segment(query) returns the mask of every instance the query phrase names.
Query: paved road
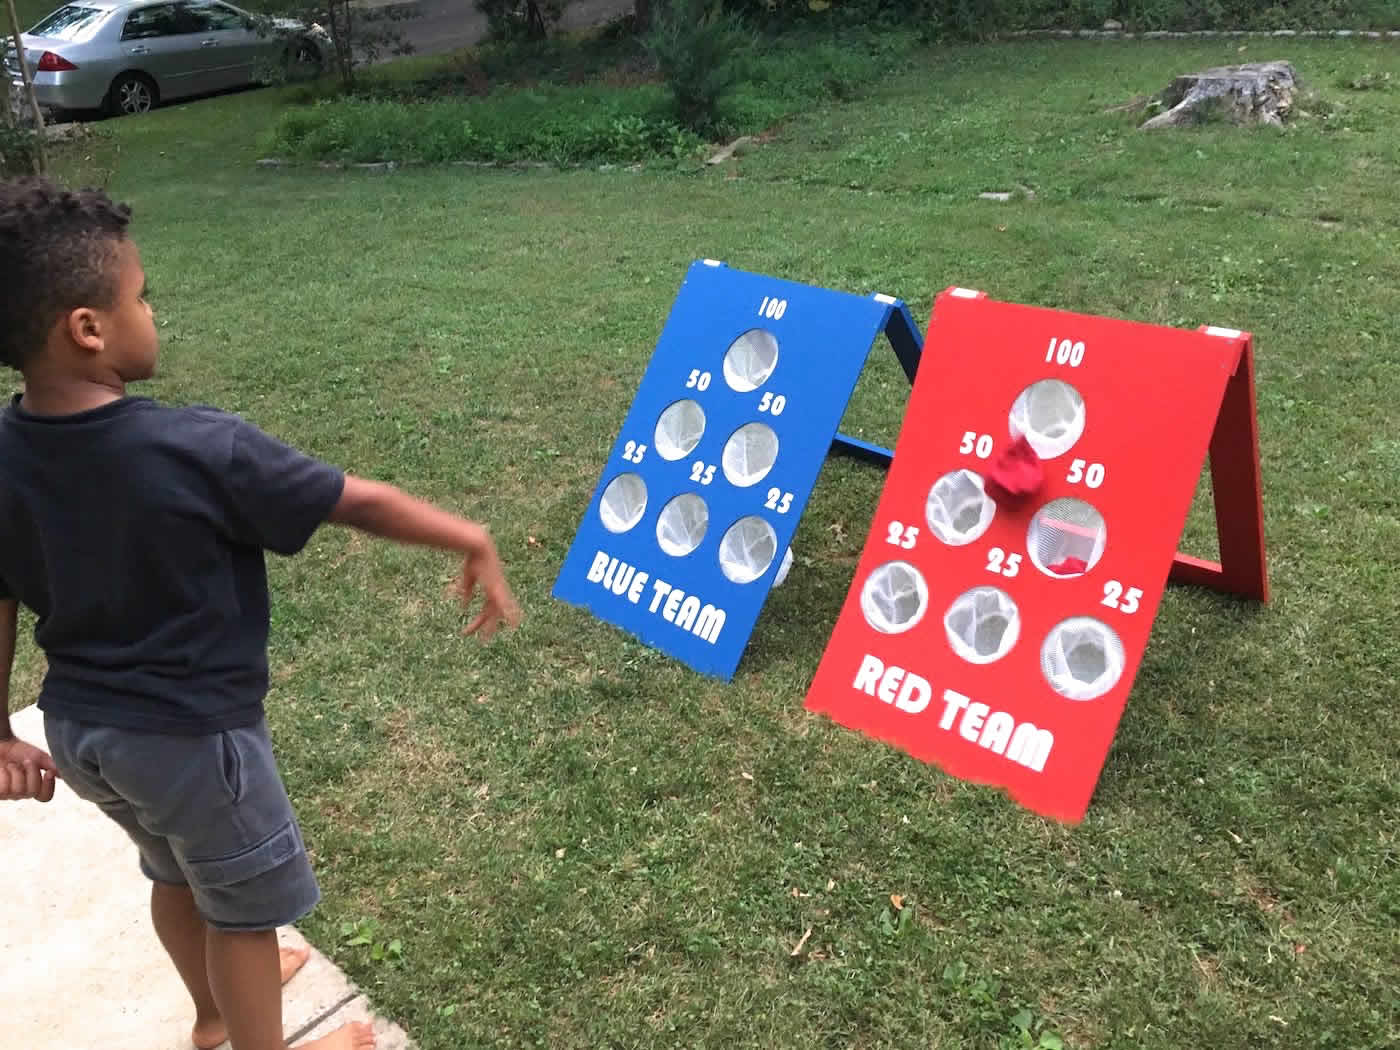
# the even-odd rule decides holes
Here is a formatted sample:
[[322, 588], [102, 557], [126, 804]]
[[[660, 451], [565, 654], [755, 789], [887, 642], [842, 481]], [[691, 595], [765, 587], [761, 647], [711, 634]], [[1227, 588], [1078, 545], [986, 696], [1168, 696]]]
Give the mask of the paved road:
[[[476, 9], [471, 0], [420, 0], [417, 16], [393, 26], [413, 45], [415, 54], [424, 55], [440, 54], [472, 46], [484, 39], [487, 33], [486, 19]], [[571, 0], [560, 28], [572, 30], [600, 25], [629, 12], [634, 0]], [[395, 5], [400, 0], [369, 0], [364, 6], [381, 7]]]

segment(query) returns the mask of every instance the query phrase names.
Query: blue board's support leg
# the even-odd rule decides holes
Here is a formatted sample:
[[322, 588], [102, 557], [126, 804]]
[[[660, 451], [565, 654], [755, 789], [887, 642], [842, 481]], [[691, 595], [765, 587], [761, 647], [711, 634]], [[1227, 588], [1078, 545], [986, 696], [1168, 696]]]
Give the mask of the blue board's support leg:
[[[906, 304], [891, 297], [876, 295], [876, 299], [888, 303], [892, 308], [885, 323], [884, 331], [909, 382], [914, 382], [922, 355], [922, 336]], [[838, 432], [832, 443], [829, 454], [847, 456], [886, 469], [891, 465], [893, 457], [893, 451]]]
[[891, 450], [839, 433], [833, 441], [830, 451], [835, 455], [844, 455], [887, 469], [892, 462], [893, 454]]
[[910, 383], [914, 382], [922, 355], [922, 336], [907, 306], [900, 301], [886, 323], [885, 333]]

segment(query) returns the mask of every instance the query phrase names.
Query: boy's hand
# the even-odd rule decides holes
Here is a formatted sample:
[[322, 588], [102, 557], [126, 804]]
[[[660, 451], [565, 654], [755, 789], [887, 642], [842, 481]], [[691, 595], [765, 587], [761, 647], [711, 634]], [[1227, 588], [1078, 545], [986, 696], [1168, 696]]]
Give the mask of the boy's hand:
[[521, 618], [520, 609], [505, 579], [503, 566], [496, 551], [492, 548], [481, 554], [468, 556], [464, 563], [463, 572], [456, 588], [465, 607], [471, 605], [477, 585], [481, 587], [486, 601], [481, 612], [462, 632], [467, 635], [479, 634], [483, 641], [490, 639], [502, 623], [512, 627], [518, 626]]
[[50, 756], [38, 748], [18, 739], [0, 740], [0, 801], [32, 799], [41, 802], [48, 802], [53, 798], [59, 773]]

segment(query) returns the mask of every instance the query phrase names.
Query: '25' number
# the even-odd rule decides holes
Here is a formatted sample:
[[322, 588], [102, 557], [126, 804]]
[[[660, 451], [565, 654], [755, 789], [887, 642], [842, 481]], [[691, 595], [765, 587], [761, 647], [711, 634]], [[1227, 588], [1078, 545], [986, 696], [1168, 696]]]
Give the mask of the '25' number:
[[988, 572], [998, 573], [1008, 578], [1012, 578], [1018, 575], [1022, 557], [1019, 553], [1008, 554], [998, 547], [992, 547], [988, 553], [988, 563], [986, 567]]
[[920, 530], [917, 526], [907, 526], [897, 521], [893, 521], [889, 524], [886, 542], [904, 549], [914, 549]]
[[1133, 614], [1138, 610], [1140, 599], [1143, 595], [1142, 589], [1134, 587], [1125, 589], [1119, 581], [1111, 580], [1104, 585], [1104, 597], [1101, 604], [1110, 608], [1116, 609], [1125, 614]]

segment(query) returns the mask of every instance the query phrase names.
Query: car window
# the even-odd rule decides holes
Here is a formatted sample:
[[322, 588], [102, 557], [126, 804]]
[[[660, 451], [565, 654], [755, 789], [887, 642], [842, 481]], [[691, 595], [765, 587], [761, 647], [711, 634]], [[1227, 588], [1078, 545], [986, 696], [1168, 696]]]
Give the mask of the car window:
[[248, 28], [248, 21], [242, 14], [226, 5], [206, 0], [194, 0], [189, 6], [194, 14], [204, 19], [206, 28], [213, 31], [225, 31], [244, 30]]
[[28, 32], [32, 35], [75, 43], [85, 41], [99, 26], [106, 12], [100, 9], [73, 5], [67, 5], [56, 10], [41, 21]]
[[158, 38], [198, 31], [188, 26], [188, 20], [180, 18], [178, 10], [181, 5], [171, 3], [153, 5], [133, 11], [127, 18], [123, 28], [122, 41]]

